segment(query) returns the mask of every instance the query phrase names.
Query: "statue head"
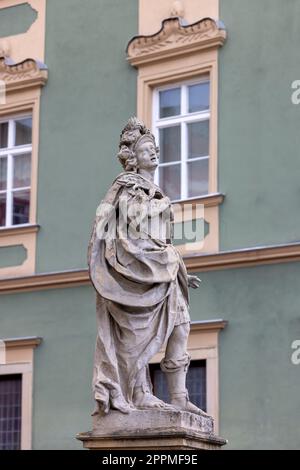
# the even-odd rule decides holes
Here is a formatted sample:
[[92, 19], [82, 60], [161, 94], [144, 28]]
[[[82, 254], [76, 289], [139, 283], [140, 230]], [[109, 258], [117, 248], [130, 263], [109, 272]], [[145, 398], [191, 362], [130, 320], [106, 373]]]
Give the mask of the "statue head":
[[118, 156], [119, 160], [123, 167], [125, 171], [133, 171], [137, 173], [138, 169], [137, 152], [141, 150], [141, 146], [147, 146], [147, 143], [152, 145], [150, 146], [155, 148], [156, 155], [160, 152], [156, 145], [154, 136], [149, 129], [145, 126], [143, 122], [136, 117], [131, 117], [121, 133], [120, 138], [119, 151]]

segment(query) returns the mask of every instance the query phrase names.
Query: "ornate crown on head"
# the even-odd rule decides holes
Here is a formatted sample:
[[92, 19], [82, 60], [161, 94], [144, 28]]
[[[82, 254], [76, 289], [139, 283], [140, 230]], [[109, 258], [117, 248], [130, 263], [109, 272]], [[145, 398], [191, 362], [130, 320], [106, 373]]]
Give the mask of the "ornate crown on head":
[[145, 139], [152, 141], [156, 148], [155, 137], [142, 121], [135, 117], [131, 117], [122, 131], [120, 137], [119, 151], [118, 156], [119, 160], [123, 167], [125, 171], [136, 171], [136, 166], [137, 164], [135, 152], [139, 144], [145, 141]]

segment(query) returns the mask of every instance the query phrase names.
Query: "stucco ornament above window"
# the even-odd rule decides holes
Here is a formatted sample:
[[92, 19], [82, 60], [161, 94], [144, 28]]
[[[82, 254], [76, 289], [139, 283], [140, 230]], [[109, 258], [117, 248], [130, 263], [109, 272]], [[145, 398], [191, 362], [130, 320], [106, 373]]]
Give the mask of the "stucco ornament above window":
[[137, 66], [169, 57], [176, 56], [190, 52], [222, 46], [226, 39], [226, 32], [224, 24], [220, 21], [216, 21], [210, 18], [204, 18], [197, 22], [187, 26], [180, 17], [173, 17], [163, 20], [161, 30], [152, 35], [146, 36], [136, 36], [132, 38], [127, 47], [127, 58], [131, 65]]
[[48, 74], [48, 69], [46, 65], [41, 62], [31, 59], [27, 59], [19, 63], [15, 63], [11, 58], [2, 56], [4, 57], [0, 57], [0, 80], [5, 82], [6, 86], [7, 92], [18, 89], [36, 86], [43, 86], [47, 82]]

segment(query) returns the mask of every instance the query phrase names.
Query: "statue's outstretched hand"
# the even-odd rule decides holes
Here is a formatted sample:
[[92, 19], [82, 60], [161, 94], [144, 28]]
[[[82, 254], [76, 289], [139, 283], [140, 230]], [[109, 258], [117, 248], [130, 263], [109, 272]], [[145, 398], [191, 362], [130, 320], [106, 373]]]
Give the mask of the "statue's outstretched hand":
[[196, 289], [200, 287], [200, 283], [203, 282], [197, 276], [193, 275], [188, 275], [188, 286], [194, 289]]

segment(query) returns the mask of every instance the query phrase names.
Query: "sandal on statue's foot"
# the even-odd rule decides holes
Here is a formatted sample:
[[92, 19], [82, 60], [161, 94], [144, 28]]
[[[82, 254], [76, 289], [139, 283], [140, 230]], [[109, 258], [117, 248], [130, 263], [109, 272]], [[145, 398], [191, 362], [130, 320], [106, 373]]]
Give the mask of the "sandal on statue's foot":
[[133, 402], [137, 409], [154, 409], [167, 410], [174, 411], [174, 407], [171, 405], [167, 404], [161, 400], [156, 397], [147, 390], [146, 391], [142, 390], [139, 386], [139, 390], [135, 390], [134, 393], [134, 397]]
[[95, 408], [91, 416], [95, 416], [100, 415], [104, 416], [108, 414], [110, 409], [114, 410], [119, 411], [124, 414], [128, 414], [135, 409], [134, 407], [127, 403], [121, 395], [122, 394], [114, 394], [116, 395], [110, 397], [110, 402], [109, 404], [105, 404], [101, 401], [97, 402], [95, 406]]
[[204, 417], [210, 417], [209, 415], [195, 405], [189, 401], [189, 397], [187, 392], [181, 392], [179, 393], [173, 393], [171, 396], [171, 404], [176, 408], [181, 410], [182, 411], [193, 413]]
[[121, 394], [116, 392], [111, 392], [110, 401], [110, 407], [111, 409], [119, 411], [124, 414], [129, 414], [134, 408], [127, 402], [125, 400]]

